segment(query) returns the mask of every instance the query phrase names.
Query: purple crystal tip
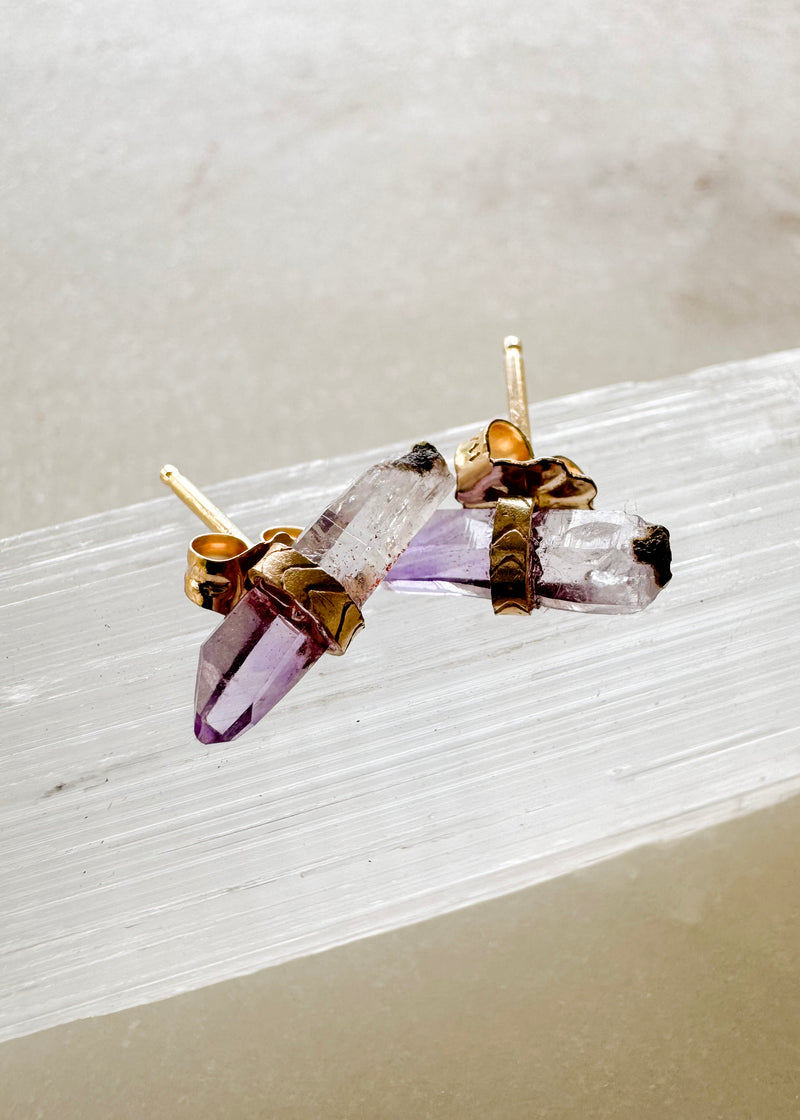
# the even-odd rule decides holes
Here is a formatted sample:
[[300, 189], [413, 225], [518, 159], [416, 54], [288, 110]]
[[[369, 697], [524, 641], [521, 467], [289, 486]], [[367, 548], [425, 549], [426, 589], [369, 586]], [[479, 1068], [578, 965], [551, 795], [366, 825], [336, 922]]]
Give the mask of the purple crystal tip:
[[260, 720], [296, 683], [329, 646], [320, 629], [306, 612], [263, 586], [257, 586], [246, 594], [224, 621], [209, 637], [201, 648], [195, 699], [195, 736], [205, 744], [229, 742]]
[[244, 714], [241, 720], [222, 732], [215, 730], [205, 719], [201, 714], [195, 714], [194, 732], [197, 739], [203, 744], [216, 744], [230, 742], [249, 726], [252, 721], [252, 706]]

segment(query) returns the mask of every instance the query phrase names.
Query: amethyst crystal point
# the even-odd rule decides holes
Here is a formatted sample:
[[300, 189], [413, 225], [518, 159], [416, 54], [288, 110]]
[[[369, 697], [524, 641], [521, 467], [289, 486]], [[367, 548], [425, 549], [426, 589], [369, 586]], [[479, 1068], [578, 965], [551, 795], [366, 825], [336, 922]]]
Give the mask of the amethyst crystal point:
[[[581, 509], [548, 508], [533, 513], [532, 581], [538, 606], [598, 613], [630, 613], [647, 607], [670, 578], [669, 534], [663, 527], [650, 525], [638, 516], [624, 513]], [[494, 511], [475, 509], [437, 511], [385, 578], [387, 587], [403, 592], [456, 593], [489, 597], [489, 557]]]
[[249, 591], [201, 647], [195, 695], [195, 734], [202, 743], [228, 742], [259, 721], [294, 685], [330, 645], [311, 616], [282, 597], [273, 596], [262, 584]]
[[[230, 741], [262, 718], [285, 695], [316, 660], [334, 644], [313, 615], [313, 593], [305, 609], [290, 595], [263, 580], [247, 593], [202, 646], [196, 686], [196, 736], [204, 743]], [[338, 582], [357, 607], [361, 606], [449, 490], [452, 480], [442, 456], [429, 444], [418, 444], [405, 457], [377, 464], [355, 481], [295, 542], [295, 551]]]
[[321, 514], [317, 521], [297, 539], [295, 549], [337, 579], [360, 608], [450, 490], [452, 478], [442, 457], [431, 444], [423, 443], [414, 446], [409, 454], [398, 459], [379, 463], [367, 471]]
[[669, 535], [664, 527], [650, 525], [636, 515], [619, 512], [557, 508], [538, 511], [532, 520], [534, 569], [533, 579], [538, 606], [598, 613], [633, 613], [646, 607], [671, 577]]
[[489, 570], [489, 549], [491, 542], [494, 511], [490, 509], [462, 509], [437, 510], [386, 576], [386, 586], [393, 590], [408, 592], [462, 594], [490, 598]]

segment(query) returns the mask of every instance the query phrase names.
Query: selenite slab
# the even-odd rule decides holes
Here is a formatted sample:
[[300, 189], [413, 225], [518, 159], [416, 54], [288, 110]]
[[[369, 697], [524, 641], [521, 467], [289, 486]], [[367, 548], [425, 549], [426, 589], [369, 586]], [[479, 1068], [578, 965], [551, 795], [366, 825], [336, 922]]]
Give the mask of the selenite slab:
[[[798, 468], [800, 461], [800, 351], [652, 383], [616, 385], [533, 407], [536, 452], [565, 452], [586, 467], [599, 486], [598, 509], [627, 509], [671, 529], [675, 578], [641, 615], [605, 617], [542, 610], [527, 618], [496, 618], [480, 599], [374, 594], [368, 624], [344, 658], [325, 657], [256, 729], [230, 746], [202, 746], [192, 735], [192, 692], [198, 647], [216, 622], [182, 598], [184, 550], [198, 523], [172, 496], [2, 543], [1, 814], [0, 1039], [174, 994], [511, 891], [646, 841], [675, 836], [779, 799], [800, 789], [800, 633]], [[209, 488], [209, 493], [253, 537], [267, 524], [302, 523], [369, 464], [404, 445], [373, 453], [306, 465]], [[481, 421], [431, 438], [447, 457]]]

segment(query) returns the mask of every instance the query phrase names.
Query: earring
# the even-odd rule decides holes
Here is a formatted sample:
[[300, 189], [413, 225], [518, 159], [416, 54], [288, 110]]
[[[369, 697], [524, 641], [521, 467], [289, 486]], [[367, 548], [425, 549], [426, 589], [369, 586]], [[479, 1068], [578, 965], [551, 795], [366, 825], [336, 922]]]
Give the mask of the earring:
[[466, 508], [487, 508], [508, 496], [534, 499], [538, 507], [590, 508], [598, 489], [572, 460], [564, 456], [535, 458], [532, 448], [526, 384], [521, 342], [516, 336], [509, 336], [504, 341], [505, 366], [509, 419], [494, 419], [478, 434], [460, 445], [455, 453], [456, 499]]
[[528, 614], [537, 607], [547, 607], [597, 613], [632, 613], [647, 606], [671, 578], [671, 550], [668, 530], [629, 513], [593, 510], [596, 485], [567, 457], [534, 458], [531, 446], [522, 346], [518, 338], [510, 337], [504, 341], [509, 420], [493, 420], [481, 433], [460, 445], [456, 453], [456, 496], [464, 509], [437, 511], [389, 573], [386, 586], [394, 590], [489, 596], [496, 614]]
[[446, 494], [453, 479], [440, 453], [430, 443], [419, 443], [406, 456], [372, 466], [338, 498], [304, 531], [290, 526], [265, 530], [260, 541], [252, 545], [234, 524], [173, 466], [164, 466], [160, 478], [213, 530], [195, 538], [189, 546], [185, 593], [196, 604], [227, 616], [201, 647], [195, 697], [195, 734], [202, 743], [229, 742], [259, 721], [292, 688], [323, 653], [343, 654], [363, 623], [361, 607]]

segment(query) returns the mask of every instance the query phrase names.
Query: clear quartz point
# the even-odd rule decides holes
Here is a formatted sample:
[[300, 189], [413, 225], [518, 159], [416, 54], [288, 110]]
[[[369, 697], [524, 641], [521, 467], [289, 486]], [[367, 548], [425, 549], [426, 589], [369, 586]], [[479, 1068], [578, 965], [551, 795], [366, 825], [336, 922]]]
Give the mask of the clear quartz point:
[[356, 480], [297, 540], [294, 548], [338, 580], [358, 606], [362, 606], [450, 490], [452, 478], [442, 457], [431, 444], [418, 444], [409, 454], [397, 460], [378, 463]]
[[[549, 508], [533, 513], [532, 581], [537, 606], [597, 613], [631, 613], [647, 607], [670, 577], [669, 535], [663, 527], [651, 525], [638, 516], [626, 512]], [[387, 575], [386, 586], [393, 590], [489, 596], [489, 552], [492, 535], [493, 510], [438, 510]]]
[[[314, 618], [287, 595], [263, 583], [250, 590], [202, 645], [195, 696], [195, 735], [204, 743], [226, 742], [234, 739], [265, 716], [330, 646], [328, 638]], [[356, 480], [298, 539], [294, 548], [336, 579], [360, 607], [385, 575], [386, 571], [426, 521], [452, 486], [452, 478], [443, 459], [431, 444], [419, 444], [400, 459], [379, 463]]]
[[650, 525], [639, 516], [623, 512], [557, 508], [538, 511], [533, 518], [534, 546], [532, 550], [535, 595], [539, 606], [596, 613], [632, 613], [643, 609], [650, 604], [670, 577], [669, 535], [663, 527]]

